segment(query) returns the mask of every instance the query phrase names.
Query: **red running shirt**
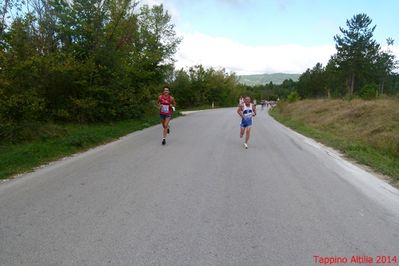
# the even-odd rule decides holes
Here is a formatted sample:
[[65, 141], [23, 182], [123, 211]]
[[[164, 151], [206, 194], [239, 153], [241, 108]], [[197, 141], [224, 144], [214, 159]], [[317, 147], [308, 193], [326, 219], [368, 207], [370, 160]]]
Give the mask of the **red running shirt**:
[[165, 95], [161, 95], [159, 99], [160, 107], [160, 114], [163, 115], [170, 115], [172, 114], [172, 110], [171, 106], [172, 98], [170, 95], [164, 96]]

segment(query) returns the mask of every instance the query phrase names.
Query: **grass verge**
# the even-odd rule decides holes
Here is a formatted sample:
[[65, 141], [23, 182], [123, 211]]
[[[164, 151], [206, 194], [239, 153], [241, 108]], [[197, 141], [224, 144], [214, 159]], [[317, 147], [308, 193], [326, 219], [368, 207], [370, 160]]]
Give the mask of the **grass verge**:
[[296, 102], [291, 104], [283, 103], [273, 110], [271, 114], [276, 120], [306, 136], [310, 137], [322, 143], [339, 150], [348, 157], [377, 171], [392, 178], [392, 183], [399, 185], [399, 124], [396, 116], [399, 109], [399, 101], [394, 99], [390, 100], [367, 101], [357, 100], [351, 102], [339, 100], [308, 100]]
[[58, 131], [65, 132], [61, 135], [55, 136], [30, 141], [26, 143], [16, 144], [0, 144], [0, 179], [4, 179], [9, 178], [17, 174], [32, 170], [34, 168], [39, 166], [75, 153], [84, 151], [96, 146], [107, 143], [111, 141], [135, 131], [140, 130], [159, 123], [159, 115], [153, 115], [141, 120], [133, 120], [110, 123], [94, 124], [77, 124], [57, 125]]

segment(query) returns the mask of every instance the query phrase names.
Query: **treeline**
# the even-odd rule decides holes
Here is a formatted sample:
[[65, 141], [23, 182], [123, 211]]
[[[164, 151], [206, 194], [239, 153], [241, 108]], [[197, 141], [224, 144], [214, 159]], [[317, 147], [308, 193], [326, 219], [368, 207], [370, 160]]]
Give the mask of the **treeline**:
[[[177, 36], [169, 14], [162, 5], [140, 6], [133, 0], [33, 0], [26, 2], [19, 0], [7, 0], [0, 3], [0, 141], [19, 141], [18, 135], [22, 129], [32, 128], [41, 123], [77, 122], [82, 123], [115, 121], [142, 117], [156, 110], [156, 98], [165, 83], [169, 84], [180, 108], [208, 105], [223, 106], [235, 106], [240, 95], [248, 95], [258, 100], [290, 99], [329, 96], [334, 97], [385, 94], [397, 94], [399, 90], [399, 76], [393, 72], [397, 65], [393, 55], [389, 50], [384, 52], [372, 37], [375, 26], [371, 27], [372, 20], [362, 13], [347, 21], [347, 29], [341, 28], [341, 35], [335, 35], [337, 54], [333, 55], [326, 66], [319, 64], [303, 73], [297, 82], [286, 80], [281, 85], [267, 84], [253, 87], [240, 84], [236, 74], [210, 68], [206, 69], [200, 65], [185, 69], [175, 70], [173, 59], [181, 39]], [[393, 46], [393, 40], [388, 38], [388, 44]]]
[[312, 69], [308, 69], [300, 76], [299, 80], [294, 87], [294, 91], [302, 98], [311, 98], [330, 97], [334, 98], [345, 97], [349, 98], [358, 97], [369, 99], [375, 98], [379, 95], [399, 95], [399, 75], [393, 71], [398, 67], [398, 62], [390, 49], [394, 44], [393, 38], [387, 38], [387, 49], [384, 51], [378, 43], [373, 38], [373, 33], [376, 27], [372, 25], [372, 20], [365, 14], [359, 14], [354, 16], [346, 22], [346, 28], [340, 28], [340, 33], [334, 36], [337, 53], [332, 56], [325, 67], [318, 62]]
[[142, 115], [149, 103], [158, 87], [173, 70], [173, 56], [180, 40], [176, 35], [170, 16], [162, 5], [149, 7], [145, 5], [138, 9], [136, 2], [131, 0], [77, 0], [73, 1], [59, 0], [31, 0], [23, 8], [30, 10], [14, 18], [7, 18], [6, 12], [14, 10], [19, 2], [7, 1], [3, 4], [0, 39], [0, 133], [3, 138], [12, 137], [13, 130], [23, 123], [30, 121], [69, 121], [88, 122], [135, 118]]
[[189, 108], [201, 106], [211, 106], [212, 102], [216, 107], [226, 107], [237, 106], [240, 96], [249, 96], [258, 102], [261, 100], [275, 100], [287, 98], [290, 93], [296, 89], [297, 83], [290, 79], [283, 82], [282, 84], [276, 85], [271, 82], [269, 84], [252, 86], [242, 84], [237, 76], [233, 73], [229, 73], [222, 69], [217, 70], [213, 68], [205, 68], [201, 65], [191, 67], [187, 70], [183, 69], [177, 70], [174, 73], [172, 85], [172, 92], [179, 106], [185, 108]]
[[20, 129], [33, 128], [41, 123], [54, 122], [76, 122], [83, 123], [111, 121], [144, 117], [156, 109], [156, 98], [165, 83], [169, 83], [180, 108], [206, 105], [225, 106], [235, 105], [243, 88], [238, 83], [236, 76], [223, 70], [205, 69], [201, 66], [196, 66], [186, 70], [175, 70], [173, 57], [181, 40], [176, 34], [169, 13], [160, 5], [138, 7], [137, 1], [129, 0], [34, 0], [26, 2], [15, 0], [6, 0], [0, 7], [0, 140], [19, 141]]
[[257, 99], [277, 99], [275, 98], [294, 100], [301, 98], [348, 98], [359, 97], [367, 99], [371, 99], [375, 98], [379, 95], [399, 95], [399, 75], [393, 71], [398, 67], [398, 62], [390, 49], [394, 45], [394, 41], [391, 37], [387, 39], [387, 49], [383, 50], [381, 46], [373, 38], [373, 33], [376, 27], [372, 25], [372, 20], [365, 14], [359, 14], [354, 16], [346, 22], [346, 28], [340, 28], [341, 33], [334, 36], [337, 53], [332, 56], [325, 67], [319, 62], [311, 69], [307, 69], [300, 77], [298, 81], [286, 80], [281, 84], [269, 84], [247, 87]]
[[202, 65], [197, 65], [186, 70], [182, 69], [176, 71], [172, 85], [172, 92], [179, 106], [184, 107], [194, 107], [204, 105], [211, 105], [213, 102], [215, 106], [221, 107], [237, 105], [239, 97], [243, 94], [245, 90], [244, 86], [239, 84], [238, 79], [234, 73], [227, 73], [224, 69], [220, 70], [216, 70], [212, 68], [205, 69]]
[[271, 81], [269, 84], [259, 85], [254, 86], [242, 85], [244, 89], [244, 94], [250, 96], [254, 99], [261, 100], [275, 101], [281, 99], [286, 99], [290, 94], [295, 91], [298, 83], [290, 79], [285, 79], [282, 84], [273, 84]]

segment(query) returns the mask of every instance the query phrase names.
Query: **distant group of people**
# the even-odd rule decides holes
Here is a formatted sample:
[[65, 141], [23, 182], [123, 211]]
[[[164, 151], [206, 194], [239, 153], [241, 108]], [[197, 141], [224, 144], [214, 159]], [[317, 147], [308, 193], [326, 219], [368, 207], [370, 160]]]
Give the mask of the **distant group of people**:
[[[243, 96], [240, 96], [237, 112], [241, 119], [240, 124], [240, 138], [243, 138], [245, 134], [245, 139], [243, 145], [245, 149], [248, 149], [248, 144], [250, 137], [251, 130], [253, 123], [253, 119], [256, 115], [256, 99], [253, 103], [250, 96], [241, 97]], [[160, 115], [161, 122], [163, 130], [162, 145], [166, 145], [166, 138], [170, 131], [170, 126], [169, 124], [176, 105], [175, 99], [171, 95], [169, 86], [164, 86], [162, 94], [158, 98], [158, 103]], [[274, 107], [277, 102], [269, 101], [262, 101], [261, 103], [263, 111], [264, 106], [269, 107]]]
[[261, 107], [263, 111], [265, 107], [267, 109], [271, 109], [273, 108], [277, 105], [277, 101], [272, 101], [262, 100], [261, 103]]

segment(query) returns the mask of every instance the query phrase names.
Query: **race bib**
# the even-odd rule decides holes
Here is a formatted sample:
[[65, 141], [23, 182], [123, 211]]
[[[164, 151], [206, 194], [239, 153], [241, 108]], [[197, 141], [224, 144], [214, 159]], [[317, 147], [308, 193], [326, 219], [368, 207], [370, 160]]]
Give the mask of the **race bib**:
[[253, 114], [252, 115], [252, 110], [245, 110], [243, 113], [244, 119], [247, 119], [245, 120], [251, 119]]
[[169, 113], [169, 105], [162, 105], [161, 108], [161, 112], [164, 113]]

